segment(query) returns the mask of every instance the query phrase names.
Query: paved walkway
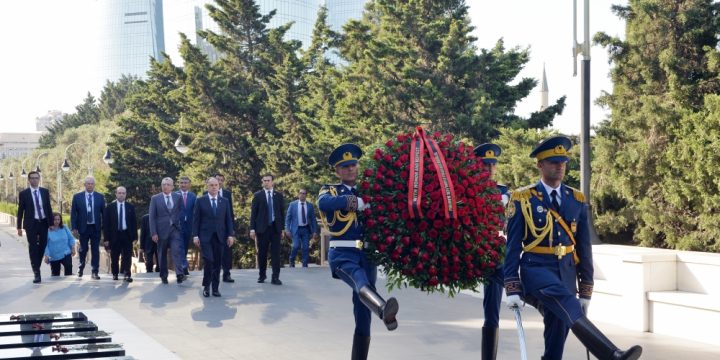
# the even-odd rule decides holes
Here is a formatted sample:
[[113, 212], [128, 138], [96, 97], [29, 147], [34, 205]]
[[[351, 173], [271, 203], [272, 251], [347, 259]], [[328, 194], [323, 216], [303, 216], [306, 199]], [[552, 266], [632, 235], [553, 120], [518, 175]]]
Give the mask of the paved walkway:
[[[158, 356], [157, 347], [163, 347], [183, 359], [348, 359], [352, 339], [353, 323], [349, 288], [340, 281], [332, 279], [326, 267], [283, 269], [281, 275], [284, 285], [256, 284], [256, 270], [233, 270], [234, 285], [221, 284], [222, 298], [203, 298], [200, 293], [201, 272], [193, 272], [188, 283], [163, 285], [153, 274], [138, 274], [132, 284], [112, 281], [109, 275], [101, 274], [102, 280], [94, 281], [87, 277], [50, 278], [49, 266], [43, 265], [43, 283], [33, 285], [26, 247], [11, 227], [0, 225], [0, 266], [3, 276], [0, 280], [0, 313], [33, 312], [68, 310], [89, 310], [96, 314], [106, 314], [109, 320], [98, 319], [98, 327], [114, 331], [126, 346], [128, 354], [140, 359], [165, 359], [173, 356]], [[452, 299], [440, 294], [427, 295], [412, 288], [391, 292], [400, 301], [399, 328], [393, 332], [386, 331], [380, 321], [374, 320], [370, 359], [479, 359], [482, 319], [482, 300], [480, 295], [461, 294]], [[647, 333], [640, 333], [594, 321], [621, 348], [637, 343], [644, 347], [643, 359], [690, 359], [699, 360], [720, 358], [720, 347]], [[519, 359], [517, 335], [511, 311], [502, 308], [499, 359]], [[542, 353], [542, 319], [533, 308], [523, 311], [529, 359], [538, 359]], [[569, 335], [564, 359], [585, 359], [585, 350], [574, 336]], [[116, 327], [112, 317], [121, 317], [133, 326]], [[378, 285], [381, 289], [384, 283], [380, 278]]]

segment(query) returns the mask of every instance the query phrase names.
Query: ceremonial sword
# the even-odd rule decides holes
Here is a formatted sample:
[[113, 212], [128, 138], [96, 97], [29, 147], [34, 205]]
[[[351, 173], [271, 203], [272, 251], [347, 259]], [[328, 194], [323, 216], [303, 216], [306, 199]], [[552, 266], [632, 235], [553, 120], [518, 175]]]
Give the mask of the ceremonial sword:
[[522, 324], [521, 316], [519, 307], [516, 305], [511, 307], [514, 313], [516, 321], [519, 339], [521, 356], [521, 360], [527, 360], [526, 344], [524, 330]]

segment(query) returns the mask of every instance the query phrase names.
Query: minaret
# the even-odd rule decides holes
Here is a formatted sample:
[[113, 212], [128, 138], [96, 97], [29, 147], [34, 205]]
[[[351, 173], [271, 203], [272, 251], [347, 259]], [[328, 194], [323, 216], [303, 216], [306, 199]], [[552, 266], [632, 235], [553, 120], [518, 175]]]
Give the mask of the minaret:
[[547, 81], [545, 68], [545, 64], [543, 64], [542, 82], [541, 87], [540, 94], [541, 92], [541, 105], [540, 109], [541, 111], [547, 108], [548, 106], [548, 93], [549, 93]]

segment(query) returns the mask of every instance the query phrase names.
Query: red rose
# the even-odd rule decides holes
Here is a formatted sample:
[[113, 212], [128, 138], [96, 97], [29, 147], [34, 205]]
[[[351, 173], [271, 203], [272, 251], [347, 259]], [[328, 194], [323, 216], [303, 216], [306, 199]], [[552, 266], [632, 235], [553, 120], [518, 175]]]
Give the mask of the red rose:
[[391, 148], [392, 148], [394, 144], [392, 140], [388, 140], [385, 144], [386, 147]]
[[437, 268], [434, 266], [430, 266], [428, 270], [428, 274], [432, 276], [438, 275], [437, 274]]
[[379, 244], [378, 247], [378, 251], [382, 253], [385, 252], [386, 249], [386, 245], [384, 244]]
[[391, 187], [395, 184], [394, 183], [391, 179], [387, 179], [387, 177], [384, 181], [384, 185], [387, 187]]
[[368, 219], [365, 223], [368, 228], [373, 228], [375, 225], [375, 221], [372, 219]]
[[365, 190], [364, 191], [369, 189], [370, 188], [370, 184], [366, 181], [362, 181], [364, 182], [361, 182], [361, 190]]
[[386, 154], [383, 156], [383, 160], [388, 163], [391, 163], [392, 161], [392, 156], [388, 155], [390, 154]]
[[428, 285], [431, 286], [437, 286], [439, 283], [438, 278], [436, 276], [432, 276], [428, 281]]
[[385, 243], [388, 245], [392, 244], [394, 242], [394, 238], [391, 236], [387, 236], [385, 240]]
[[413, 257], [417, 257], [419, 253], [419, 249], [417, 247], [413, 247], [410, 252], [410, 253]]
[[438, 236], [438, 231], [434, 229], [430, 229], [428, 232], [428, 236], [433, 239], [437, 238]]
[[393, 222], [396, 222], [398, 220], [399, 216], [396, 212], [393, 212], [388, 215], [389, 219]]
[[428, 227], [428, 223], [424, 221], [420, 221], [418, 224], [418, 230], [424, 232]]
[[380, 185], [376, 183], [376, 184], [373, 185], [373, 191], [379, 192], [382, 189]]
[[365, 169], [364, 172], [364, 176], [367, 177], [371, 177], [373, 174], [373, 170], [371, 169]]

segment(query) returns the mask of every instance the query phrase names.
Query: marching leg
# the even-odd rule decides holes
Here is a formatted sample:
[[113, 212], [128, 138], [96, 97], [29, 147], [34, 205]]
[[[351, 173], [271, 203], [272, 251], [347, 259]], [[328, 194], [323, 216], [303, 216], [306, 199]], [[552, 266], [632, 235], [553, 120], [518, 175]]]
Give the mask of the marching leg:
[[363, 304], [380, 318], [385, 324], [388, 330], [392, 331], [396, 329], [398, 325], [396, 318], [396, 315], [399, 310], [399, 305], [396, 299], [393, 296], [386, 301], [372, 289], [368, 286], [364, 286], [359, 291], [359, 297]]
[[496, 359], [498, 340], [498, 336], [499, 328], [495, 327], [483, 327], [482, 330], [481, 353], [481, 360], [494, 360]]
[[572, 325], [571, 330], [576, 336], [590, 351], [594, 355], [600, 360], [635, 360], [639, 358], [642, 353], [642, 348], [636, 345], [625, 351], [619, 349], [606, 337], [583, 315]]
[[370, 336], [365, 336], [354, 334], [353, 340], [351, 360], [366, 360], [368, 355], [370, 343]]

